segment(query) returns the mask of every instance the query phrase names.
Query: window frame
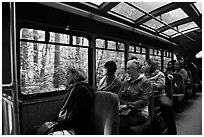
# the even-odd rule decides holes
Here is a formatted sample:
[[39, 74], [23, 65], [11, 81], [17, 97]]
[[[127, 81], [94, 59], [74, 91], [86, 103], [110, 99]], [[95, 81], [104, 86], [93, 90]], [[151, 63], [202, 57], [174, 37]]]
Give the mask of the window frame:
[[[112, 51], [123, 53], [124, 53], [124, 69], [126, 67], [125, 64], [126, 66], [125, 61], [125, 56], [127, 55], [125, 55], [127, 51], [126, 50], [126, 46], [125, 42], [118, 40], [104, 37], [100, 36], [95, 38], [95, 41], [96, 43], [97, 39], [104, 40], [105, 42], [105, 48], [97, 47], [96, 44], [95, 42], [95, 50], [96, 53], [97, 49], [99, 50]], [[116, 49], [108, 49], [108, 41], [111, 41], [116, 42]], [[122, 43], [124, 46], [124, 50], [119, 50], [118, 47], [118, 43]], [[95, 83], [96, 81], [95, 85], [97, 88], [97, 72], [94, 73], [96, 73], [95, 78]], [[98, 54], [95, 54], [95, 60], [97, 55]], [[96, 64], [96, 61], [95, 62]], [[96, 71], [96, 68], [95, 69]]]
[[[160, 58], [160, 65], [161, 63], [160, 68], [161, 69], [157, 68], [162, 71], [163, 67], [162, 64], [163, 66], [162, 59], [163, 55], [162, 57], [163, 52], [162, 54], [162, 49], [152, 48], [149, 49], [153, 51], [152, 55], [150, 52], [149, 55], [150, 60], [152, 57], [151, 56], [161, 57]], [[160, 50], [160, 54], [159, 56], [159, 52]], [[159, 67], [159, 66], [158, 65], [158, 67]]]
[[[129, 60], [131, 58], [130, 54], [134, 54], [136, 57], [139, 53], [141, 55], [145, 55], [145, 60], [143, 61], [147, 60], [147, 58], [148, 50], [147, 52], [148, 48], [144, 46], [141, 45], [143, 44], [134, 43], [130, 43], [129, 46], [133, 46], [134, 48], [134, 52], [130, 51], [127, 52], [129, 52], [128, 57]], [[137, 52], [137, 48], [140, 48], [140, 52]], [[143, 49], [145, 49], [145, 53], [143, 53]], [[143, 62], [142, 61], [142, 63], [143, 63]]]
[[[163, 70], [165, 73], [166, 69], [164, 68], [166, 68], [164, 63], [164, 59], [167, 58], [171, 60], [169, 61], [173, 61], [173, 52], [165, 50], [164, 52], [163, 50]], [[167, 63], [168, 63], [168, 62], [167, 61]], [[166, 65], [167, 65], [167, 64], [166, 63]], [[165, 69], [165, 70], [164, 71], [164, 69]]]
[[[39, 24], [35, 24], [28, 22], [30, 23], [22, 23], [17, 26], [16, 36], [17, 44], [16, 43], [17, 49], [17, 70], [18, 88], [18, 94], [20, 99], [27, 100], [31, 99], [48, 97], [60, 95], [66, 94], [67, 93], [66, 90], [57, 90], [49, 92], [38, 93], [32, 94], [23, 94], [21, 91], [21, 79], [20, 75], [21, 75], [20, 69], [21, 67], [20, 52], [20, 43], [23, 42], [30, 42], [34, 43], [47, 44], [63, 46], [76, 47], [84, 48], [88, 49], [88, 64], [89, 64], [90, 63], [89, 58], [90, 58], [89, 54], [91, 49], [91, 36], [85, 33], [81, 33], [73, 31], [50, 27]], [[32, 29], [36, 30], [40, 30], [45, 31], [45, 35], [50, 32], [55, 33], [57, 33], [69, 35], [70, 40], [69, 38], [70, 43], [69, 44], [50, 42], [45, 38], [45, 41], [39, 41], [23, 39], [20, 39], [20, 30], [24, 28]], [[74, 36], [83, 37], [87, 39], [88, 41], [88, 46], [74, 45], [73, 46], [73, 42], [72, 37]], [[89, 72], [90, 66], [88, 65], [88, 78], [88, 82], [91, 81], [90, 74]]]

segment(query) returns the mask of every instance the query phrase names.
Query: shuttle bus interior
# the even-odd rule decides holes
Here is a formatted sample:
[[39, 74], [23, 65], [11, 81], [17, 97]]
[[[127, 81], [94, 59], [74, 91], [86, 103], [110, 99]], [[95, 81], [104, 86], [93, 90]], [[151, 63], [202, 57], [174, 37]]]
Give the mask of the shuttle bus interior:
[[[70, 64], [77, 65], [85, 70], [88, 77], [87, 82], [95, 89], [102, 76], [102, 68], [105, 62], [113, 59], [117, 65], [117, 69], [116, 76], [121, 77], [126, 67], [126, 63], [131, 56], [136, 56], [141, 63], [150, 58], [157, 60], [159, 69], [164, 73], [167, 68], [167, 63], [170, 61], [183, 59], [192, 63], [188, 71], [191, 78], [191, 88], [185, 91], [185, 85], [177, 74], [173, 74], [173, 80], [166, 77], [166, 83], [165, 88], [172, 100], [174, 105], [174, 112], [177, 128], [177, 134], [202, 134], [202, 100], [202, 56], [195, 55], [202, 50], [202, 2], [2, 2], [2, 121], [2, 134], [8, 135], [13, 134], [21, 135], [30, 134], [35, 134], [38, 127], [44, 122], [56, 120], [62, 101], [66, 93], [65, 77], [65, 68]], [[103, 126], [104, 130], [98, 134], [119, 134], [118, 127], [118, 122]], [[178, 94], [174, 90], [175, 83], [184, 87]], [[113, 120], [108, 119], [112, 122], [117, 121], [118, 113]], [[191, 132], [191, 128], [196, 128], [195, 131]], [[193, 120], [195, 124], [188, 123]], [[152, 130], [147, 134], [153, 134]], [[183, 129], [186, 127], [190, 129]]]

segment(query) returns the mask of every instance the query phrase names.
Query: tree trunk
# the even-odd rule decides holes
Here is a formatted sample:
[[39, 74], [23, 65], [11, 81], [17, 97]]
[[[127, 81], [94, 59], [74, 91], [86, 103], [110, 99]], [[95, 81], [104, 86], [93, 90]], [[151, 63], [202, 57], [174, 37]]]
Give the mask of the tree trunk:
[[[80, 60], [80, 52], [79, 54], [80, 47], [76, 47], [76, 62], [77, 64]], [[79, 45], [80, 43], [80, 38], [76, 36], [76, 45]], [[80, 63], [79, 62], [79, 64], [80, 64]]]
[[96, 71], [98, 75], [98, 73], [101, 62], [103, 58], [103, 56], [104, 50], [102, 48], [102, 50], [99, 61], [97, 67]]
[[[35, 70], [34, 77], [36, 83], [38, 80], [38, 71], [39, 73], [38, 66], [38, 44], [36, 43], [34, 43], [34, 48], [33, 46], [34, 54], [33, 56], [34, 60], [34, 66]], [[33, 29], [34, 39], [36, 42], [38, 40], [37, 36], [37, 32], [38, 31], [34, 30]]]
[[[40, 73], [40, 78], [43, 79], [41, 80], [45, 82], [45, 68], [47, 53], [48, 49], [48, 45], [46, 43], [45, 47], [45, 53], [43, 54], [42, 52], [42, 67]], [[44, 47], [42, 48], [44, 49]], [[43, 51], [44, 51], [44, 50], [43, 50]]]
[[[26, 61], [28, 60], [28, 52], [27, 43], [25, 42], [21, 42], [21, 47], [22, 53], [21, 51], [22, 55], [21, 58], [22, 56], [22, 62], [21, 60], [22, 64], [22, 69], [24, 73], [21, 75], [21, 86], [24, 87], [25, 87], [26, 77], [28, 75], [27, 70], [27, 65]], [[28, 30], [27, 29], [23, 29], [22, 34], [22, 39], [26, 39], [28, 32]]]
[[[60, 78], [58, 77], [60, 77], [58, 71], [59, 73], [60, 59], [60, 46], [59, 45], [55, 45], [55, 49], [54, 60], [54, 79], [53, 77], [54, 81], [53, 79], [53, 84], [55, 88], [59, 88], [59, 82]], [[55, 36], [55, 42], [58, 43], [60, 42], [60, 35], [56, 33]]]

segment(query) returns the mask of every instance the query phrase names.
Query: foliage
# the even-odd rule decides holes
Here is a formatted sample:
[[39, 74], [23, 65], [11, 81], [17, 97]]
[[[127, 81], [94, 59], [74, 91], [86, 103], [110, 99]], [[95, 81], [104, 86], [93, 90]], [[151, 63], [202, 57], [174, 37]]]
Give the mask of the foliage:
[[[21, 92], [24, 94], [30, 94], [53, 91], [62, 90], [66, 88], [66, 68], [69, 66], [73, 65], [77, 65], [84, 69], [87, 75], [88, 73], [88, 49], [86, 48], [75, 47], [63, 46], [49, 44], [45, 44], [29, 42], [25, 42], [21, 41], [20, 46], [20, 55], [21, 67], [20, 71], [21, 77]], [[35, 36], [37, 41], [38, 40], [38, 38], [44, 37], [39, 35], [45, 35], [45, 33], [37, 33], [40, 31], [36, 31], [35, 35], [32, 34], [34, 34], [32, 30], [24, 29], [24, 30], [20, 32], [24, 33], [22, 35], [22, 39], [29, 39], [34, 40], [33, 36], [34, 38]], [[60, 42], [65, 42], [68, 40], [64, 38], [64, 35], [58, 35], [60, 40]], [[35, 46], [37, 46], [37, 50], [33, 50]], [[51, 38], [52, 42], [56, 38]], [[57, 51], [56, 46], [60, 47]], [[81, 39], [80, 38], [79, 42], [83, 40]], [[36, 57], [37, 61], [34, 61]]]

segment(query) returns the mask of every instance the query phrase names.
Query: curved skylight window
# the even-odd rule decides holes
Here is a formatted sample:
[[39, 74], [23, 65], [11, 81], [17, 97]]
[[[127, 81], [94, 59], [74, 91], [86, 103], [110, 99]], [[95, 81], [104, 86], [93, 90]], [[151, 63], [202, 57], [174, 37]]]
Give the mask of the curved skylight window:
[[197, 2], [196, 4], [195, 2], [195, 5], [201, 14], [202, 14], [202, 3], [201, 2]]
[[128, 5], [124, 3], [119, 3], [118, 5], [111, 9], [111, 11], [115, 12], [126, 17], [130, 19], [135, 20], [141, 16], [144, 15], [143, 13]]
[[[198, 12], [202, 13], [202, 2], [178, 2], [180, 3], [174, 2], [112, 2], [107, 2], [107, 3], [95, 1], [96, 2], [87, 2], [90, 4], [85, 4], [84, 7], [87, 7], [87, 11], [96, 14], [103, 13], [99, 16], [103, 16], [124, 24], [132, 27], [136, 27], [140, 26], [139, 29], [141, 28], [150, 32], [156, 33], [160, 36], [168, 38], [170, 37], [172, 38], [183, 34], [192, 31], [196, 30], [201, 28], [202, 20]], [[169, 25], [173, 25], [171, 26], [177, 29], [175, 30], [170, 28]], [[98, 10], [96, 7], [94, 6], [98, 6]]]
[[94, 2], [90, 2], [92, 3], [98, 6], [99, 6], [104, 2], [92, 1]]
[[[185, 33], [187, 31], [188, 32], [197, 28], [199, 27], [193, 22], [188, 22], [190, 23], [183, 24], [177, 27], [179, 32]], [[167, 30], [163, 32], [161, 32], [169, 36], [173, 36], [174, 34], [174, 36], [179, 35], [181, 34], [178, 34], [178, 32], [172, 29], [169, 29]]]
[[129, 2], [132, 4], [142, 9], [147, 12], [150, 12], [154, 10], [167, 4], [171, 2]]
[[[152, 19], [144, 23], [146, 25], [156, 30], [157, 29], [164, 26], [163, 24], [158, 21], [154, 19]], [[157, 18], [158, 20], [158, 17]]]
[[194, 28], [199, 27], [193, 22], [188, 22], [190, 23], [183, 24], [179, 26], [178, 27], [179, 31], [182, 31]]
[[188, 17], [186, 13], [182, 10], [179, 8], [174, 10], [173, 10], [169, 12], [165, 13], [161, 15], [161, 20], [166, 23], [169, 24], [171, 23], [187, 17]]
[[177, 33], [178, 33], [178, 32], [172, 29], [169, 29], [167, 30], [163, 32], [161, 32], [169, 36], [173, 35]]
[[[189, 29], [182, 31], [182, 35], [183, 34], [197, 30], [199, 30], [199, 28], [193, 28]], [[173, 38], [181, 35], [181, 33], [177, 33], [173, 35], [170, 36]]]

